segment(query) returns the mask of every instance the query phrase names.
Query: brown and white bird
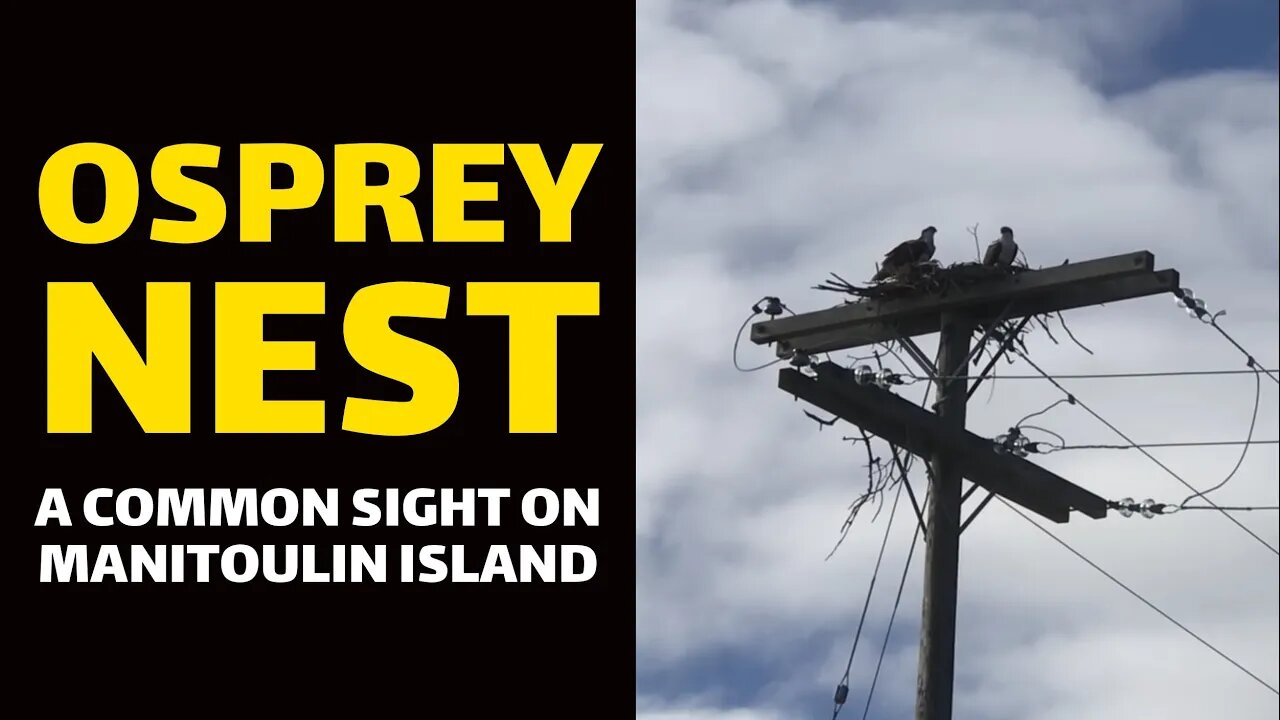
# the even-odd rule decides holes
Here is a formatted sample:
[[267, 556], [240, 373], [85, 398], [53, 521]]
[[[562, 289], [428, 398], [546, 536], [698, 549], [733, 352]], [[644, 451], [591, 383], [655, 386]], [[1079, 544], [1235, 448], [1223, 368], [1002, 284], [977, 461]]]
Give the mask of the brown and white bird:
[[1018, 254], [1018, 247], [1014, 239], [1012, 229], [1006, 226], [1001, 228], [1001, 234], [998, 239], [990, 243], [984, 255], [983, 264], [992, 267], [1010, 267]]
[[931, 260], [935, 251], [935, 240], [936, 228], [929, 226], [922, 231], [920, 237], [901, 243], [886, 254], [880, 268], [871, 280], [879, 281], [897, 274], [911, 267]]

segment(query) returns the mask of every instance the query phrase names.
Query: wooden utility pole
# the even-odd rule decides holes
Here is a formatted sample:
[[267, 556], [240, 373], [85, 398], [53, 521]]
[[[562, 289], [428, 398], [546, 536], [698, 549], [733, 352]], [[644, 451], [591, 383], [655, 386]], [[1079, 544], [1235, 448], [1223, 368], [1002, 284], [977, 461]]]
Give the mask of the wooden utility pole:
[[[965, 431], [967, 397], [975, 386], [953, 376], [966, 376], [974, 328], [990, 329], [1003, 322], [1070, 309], [1176, 291], [1180, 283], [1176, 270], [1155, 271], [1153, 254], [1145, 251], [1016, 274], [940, 293], [889, 300], [852, 302], [833, 308], [760, 322], [751, 327], [755, 344], [775, 344], [778, 356], [810, 370], [782, 369], [778, 387], [931, 462], [931, 496], [919, 523], [925, 528], [926, 551], [916, 710], [916, 720], [952, 720], [959, 543], [960, 534], [995, 494], [1059, 523], [1067, 522], [1072, 510], [1093, 518], [1105, 517], [1108, 503], [1102, 498], [1014, 455], [997, 452], [992, 441]], [[935, 414], [914, 405], [887, 390], [859, 382], [854, 373], [830, 361], [810, 365], [810, 358], [821, 353], [882, 343], [899, 342], [936, 386]], [[910, 337], [940, 332], [937, 360], [931, 364]], [[962, 523], [962, 502], [980, 486], [989, 493]], [[1008, 349], [1011, 339], [1004, 339], [981, 378]], [[965, 477], [974, 483], [968, 494], [960, 492]]]
[[[925, 510], [928, 542], [926, 546], [916, 712], [918, 718], [950, 718], [952, 711], [962, 476], [958, 464], [949, 452], [940, 449], [932, 459], [933, 488], [930, 502]], [[965, 314], [947, 312], [942, 314], [936, 366], [941, 376], [936, 382], [936, 413], [943, 426], [963, 431], [966, 418], [967, 382], [949, 379], [953, 375], [964, 375], [968, 360], [973, 323]]]

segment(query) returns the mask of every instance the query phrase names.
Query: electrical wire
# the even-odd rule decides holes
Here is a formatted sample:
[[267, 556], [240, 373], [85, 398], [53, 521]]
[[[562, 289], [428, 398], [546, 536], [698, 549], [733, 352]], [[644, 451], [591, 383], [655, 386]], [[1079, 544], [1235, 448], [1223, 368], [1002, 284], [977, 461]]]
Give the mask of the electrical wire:
[[1216, 330], [1242, 353], [1246, 356], [1249, 367], [1256, 369], [1265, 374], [1274, 382], [1280, 385], [1280, 380], [1277, 376], [1272, 374], [1276, 370], [1269, 370], [1261, 368], [1255, 360], [1252, 354], [1246, 350], [1229, 334], [1217, 323], [1217, 318], [1226, 312], [1222, 311], [1209, 318], [1211, 319], [1205, 322], [1210, 325]]
[[[1143, 447], [1205, 445], [1223, 445], [1232, 444], [1245, 446], [1236, 464], [1224, 480], [1211, 488], [1194, 493], [1182, 501], [1172, 512], [1186, 508], [1189, 502], [1197, 497], [1202, 497], [1224, 486], [1239, 470], [1251, 444], [1254, 444], [1253, 438], [1260, 402], [1260, 373], [1253, 372], [1255, 379], [1255, 400], [1248, 433], [1245, 440], [1226, 443], [1172, 443], [1122, 446], [1068, 446], [1062, 436], [1049, 430], [1033, 426], [1023, 426], [1021, 420], [1016, 427], [1038, 430], [1056, 436], [1063, 443], [1058, 446], [1048, 445], [1048, 449], [1039, 451], [1042, 455], [1066, 449], [1081, 449], [1085, 448], [1098, 449], [1106, 448], [1117, 449], [1139, 448]], [[1258, 441], [1258, 444], [1276, 444], [1280, 441]], [[1061, 400], [1040, 413], [1045, 412], [1061, 402]]]
[[1059, 434], [1051, 430], [1042, 427], [1031, 425], [1024, 425], [1020, 424], [1016, 427], [1020, 430], [1035, 430], [1053, 436], [1063, 444], [1058, 446], [1050, 446], [1058, 449], [1065, 447], [1065, 438]]
[[1222, 487], [1234, 476], [1241, 466], [1249, 449], [1249, 444], [1252, 439], [1255, 428], [1260, 402], [1261, 387], [1260, 382], [1261, 373], [1254, 373], [1256, 387], [1254, 407], [1245, 444], [1236, 464], [1228, 475], [1218, 484], [1205, 490], [1196, 492], [1185, 499], [1179, 504], [1179, 508], [1186, 507], [1187, 503], [1198, 497], [1202, 498], [1208, 494]]
[[1089, 450], [1096, 449], [1121, 450], [1147, 448], [1174, 448], [1253, 445], [1275, 445], [1280, 444], [1280, 440], [1275, 439], [1261, 440], [1254, 440], [1221, 441], [1199, 441], [1131, 444], [1127, 445], [1092, 444], [1078, 445], [1066, 445], [1052, 446], [1047, 450], [1040, 450], [1042, 454], [1067, 450]]
[[1032, 413], [1024, 417], [1016, 423], [1014, 427], [1022, 427], [1023, 423], [1032, 418], [1046, 413], [1058, 406], [1065, 403], [1074, 404], [1074, 398], [1069, 396], [1070, 397], [1058, 400], [1041, 410]]
[[[1133, 372], [1113, 373], [1061, 374], [1050, 376], [1054, 379], [1122, 379], [1174, 377], [1231, 375], [1255, 373], [1254, 369], [1234, 370], [1182, 371]], [[1043, 375], [1002, 375], [998, 376], [988, 376], [985, 380], [1041, 380], [1047, 378]], [[942, 380], [975, 380], [981, 377], [972, 375], [949, 375], [936, 378]], [[934, 380], [930, 377], [907, 372], [900, 376], [915, 381]], [[1258, 368], [1263, 374], [1277, 371]]]
[[[867, 720], [870, 707], [890, 638], [892, 629], [898, 610], [916, 546], [921, 534], [921, 527], [917, 523], [902, 572], [893, 607], [888, 622], [873, 677], [867, 693], [862, 720]], [[931, 490], [927, 487], [923, 506], [927, 507]], [[902, 481], [906, 483], [906, 478]]]
[[1219, 509], [1225, 511], [1273, 511], [1280, 510], [1280, 506], [1211, 506], [1206, 505], [1202, 506], [1184, 506], [1177, 509], [1179, 512], [1187, 510], [1204, 510]]
[[[1226, 511], [1276, 510], [1280, 507], [1221, 507], [1204, 496], [1220, 488], [1236, 474], [1251, 444], [1276, 444], [1280, 441], [1253, 441], [1253, 437], [1260, 400], [1260, 372], [1275, 381], [1272, 371], [1259, 367], [1250, 355], [1214, 322], [1209, 322], [1249, 358], [1249, 370], [1182, 371], [1048, 375], [1020, 350], [1010, 348], [1037, 370], [1038, 375], [1007, 375], [998, 379], [1047, 379], [1068, 396], [1024, 418], [1015, 426], [1021, 428], [1025, 421], [1045, 413], [1062, 403], [1078, 404], [1098, 420], [1127, 441], [1129, 445], [1066, 445], [1064, 437], [1050, 430], [1034, 426], [1025, 427], [1055, 436], [1062, 444], [1041, 452], [1051, 452], [1068, 449], [1138, 449], [1165, 471], [1194, 492], [1177, 509], [1216, 509], [1253, 538], [1279, 556], [1279, 551], [1231, 516]], [[1240, 374], [1253, 372], [1256, 384], [1255, 405], [1246, 441], [1138, 444], [1063, 388], [1055, 379], [1105, 379], [1229, 375]], [[1184, 447], [1198, 445], [1243, 445], [1244, 449], [1236, 465], [1223, 481], [1201, 492], [1145, 450], [1149, 447]], [[1140, 601], [1275, 694], [1280, 692], [1123, 583], [999, 496], [998, 500]], [[904, 476], [900, 481], [869, 586], [846, 668], [840, 684], [832, 718], [837, 718], [847, 698], [848, 681], [891, 528], [904, 484], [909, 480]], [[894, 604], [864, 708], [863, 720], [867, 718], [914, 552], [922, 528], [917, 524], [906, 560]], [[923, 376], [909, 371], [898, 377], [914, 381], [929, 380], [933, 381], [970, 380], [977, 376], [957, 375]], [[737, 348], [742, 332], [756, 312], [743, 325], [734, 344], [734, 363], [737, 368]], [[1188, 506], [1187, 502], [1197, 497], [1204, 498], [1208, 505]], [[900, 364], [907, 364], [886, 344], [885, 348]], [[881, 368], [879, 352], [871, 356]], [[779, 359], [755, 369], [762, 369], [777, 363]], [[927, 506], [931, 482], [924, 499]], [[852, 358], [855, 362], [867, 358]]]
[[[906, 481], [905, 477], [900, 480], [889, 515], [882, 542], [869, 585], [847, 664], [839, 686], [844, 688], [846, 694], [852, 664], [868, 612], [869, 606], [896, 512], [902, 492], [902, 486]], [[843, 701], [837, 701], [834, 706], [832, 718], [835, 720], [843, 706]]]
[[[1077, 401], [1075, 403], [1118, 435], [1171, 476], [1193, 492], [1200, 491], [1142, 447], [1137, 445], [1133, 440], [1075, 396], [1068, 391], [1051, 376], [1046, 373], [1023, 352], [1015, 348], [1009, 348], [1014, 352], [1062, 392]], [[1273, 553], [1280, 556], [1280, 551], [1268, 543], [1233, 516], [1222, 510], [1223, 516], [1227, 518], [1255, 540]], [[1205, 502], [1212, 506], [1217, 507], [1215, 502], [1204, 497]]]
[[[736, 369], [742, 372], [753, 372], [765, 369], [781, 362], [784, 358], [778, 358], [770, 362], [751, 368], [742, 368], [738, 362], [738, 349], [743, 332], [752, 319], [762, 314], [777, 315], [777, 310], [760, 310], [760, 303], [767, 301], [775, 304], [774, 306], [794, 316], [797, 314], [786, 305], [776, 298], [764, 297], [753, 306], [752, 313], [744, 322], [735, 336], [732, 359]], [[830, 360], [829, 353], [827, 359]]]
[[[881, 647], [874, 674], [868, 693], [863, 719], [866, 720], [872, 698], [886, 651], [890, 633], [899, 607], [915, 547], [923, 529], [922, 525], [917, 521], [913, 535], [913, 539], [901, 577], [892, 612], [887, 625], [885, 638]], [[915, 457], [908, 452], [905, 463], [898, 460], [897, 447], [890, 443], [890, 449], [900, 470], [899, 485], [889, 520], [891, 524], [903, 487], [909, 482], [909, 471]], [[841, 685], [847, 696], [847, 683], [854, 655], [863, 623], [866, 617], [867, 605], [865, 603], [859, 627]], [[927, 512], [932, 486], [932, 472], [927, 463], [924, 465], [931, 481], [927, 485], [920, 512]], [[880, 353], [876, 352], [871, 356], [880, 370], [884, 368]], [[845, 703], [835, 703], [832, 720], [836, 720]], [[886, 527], [885, 537], [880, 550], [880, 556], [882, 557], [890, 528]], [[919, 403], [923, 407], [929, 396], [930, 384]], [[884, 348], [901, 363], [904, 362], [885, 343]], [[882, 559], [878, 557], [872, 580], [873, 585]], [[867, 598], [869, 604], [871, 592], [869, 587]], [[867, 447], [870, 448], [870, 440], [866, 439]]]
[[1266, 682], [1232, 658], [1178, 621], [1064, 541], [1052, 532], [1005, 500], [1001, 497], [995, 496], [999, 501], [1073, 554], [1180, 629], [1195, 639], [1254, 680], [1275, 694], [1280, 695], [1280, 690]]
[[772, 365], [776, 365], [782, 361], [781, 357], [763, 365], [756, 365], [755, 368], [745, 368], [737, 363], [737, 346], [742, 340], [742, 331], [745, 331], [747, 325], [761, 313], [752, 313], [744, 320], [742, 320], [742, 327], [737, 330], [737, 335], [733, 340], [733, 366], [739, 373], [753, 373], [757, 370], [762, 370]]

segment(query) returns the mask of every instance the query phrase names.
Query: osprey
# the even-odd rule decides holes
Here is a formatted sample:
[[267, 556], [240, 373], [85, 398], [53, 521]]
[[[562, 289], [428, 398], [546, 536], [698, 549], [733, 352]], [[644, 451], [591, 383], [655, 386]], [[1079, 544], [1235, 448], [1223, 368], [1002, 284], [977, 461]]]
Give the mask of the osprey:
[[873, 282], [885, 279], [919, 264], [924, 263], [932, 259], [935, 249], [934, 236], [937, 229], [930, 225], [922, 231], [920, 237], [903, 242], [886, 254], [879, 270], [872, 279]]
[[1018, 253], [1018, 247], [1013, 238], [1013, 231], [1007, 226], [1001, 228], [1001, 234], [1000, 238], [990, 243], [985, 253], [983, 264], [987, 266], [1000, 267], [1008, 267], [1012, 264]]

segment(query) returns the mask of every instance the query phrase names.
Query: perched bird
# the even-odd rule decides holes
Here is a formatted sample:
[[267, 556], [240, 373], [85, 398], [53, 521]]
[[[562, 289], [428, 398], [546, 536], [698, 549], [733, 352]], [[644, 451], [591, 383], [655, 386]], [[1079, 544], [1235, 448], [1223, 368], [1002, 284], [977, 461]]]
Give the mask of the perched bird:
[[918, 264], [924, 263], [932, 259], [935, 249], [934, 237], [937, 229], [930, 225], [922, 231], [920, 237], [903, 242], [886, 254], [879, 270], [871, 280], [878, 281], [888, 278]]
[[987, 266], [998, 267], [1010, 267], [1018, 254], [1018, 247], [1013, 237], [1013, 232], [1008, 226], [1000, 228], [1001, 237], [990, 243], [985, 253], [983, 264]]

